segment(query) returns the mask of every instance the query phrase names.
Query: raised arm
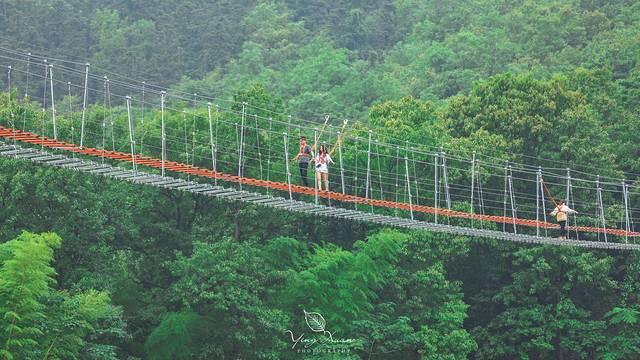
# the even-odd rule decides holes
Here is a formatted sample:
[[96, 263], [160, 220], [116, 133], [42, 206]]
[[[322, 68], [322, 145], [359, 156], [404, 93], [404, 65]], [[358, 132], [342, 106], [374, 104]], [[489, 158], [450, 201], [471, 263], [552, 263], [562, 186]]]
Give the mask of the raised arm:
[[299, 147], [299, 152], [297, 154], [293, 159], [293, 161], [297, 161], [301, 155], [302, 155], [304, 150], [302, 146]]

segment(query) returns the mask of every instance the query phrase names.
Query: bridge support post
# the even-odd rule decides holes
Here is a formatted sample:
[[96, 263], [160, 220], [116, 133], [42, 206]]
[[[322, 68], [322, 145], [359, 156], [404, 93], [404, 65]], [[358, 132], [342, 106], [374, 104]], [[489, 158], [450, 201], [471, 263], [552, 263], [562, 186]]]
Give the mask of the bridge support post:
[[166, 150], [166, 131], [165, 108], [165, 101], [166, 91], [162, 90], [161, 93], [161, 154], [161, 173], [164, 178], [165, 175]]
[[[399, 201], [399, 175], [400, 163], [399, 150], [399, 146], [396, 146], [396, 169], [395, 190], [395, 202], [398, 203]], [[398, 208], [396, 207], [394, 211], [395, 216], [398, 217]]]
[[[566, 179], [567, 177], [566, 191], [567, 195], [566, 200], [568, 205], [569, 205], [569, 203], [571, 208], [575, 208], [575, 203], [574, 199], [573, 192], [571, 177], [571, 173], [569, 168], [566, 169], [567, 174]], [[576, 235], [576, 240], [580, 240], [579, 235], [579, 233], [577, 229], [577, 217], [573, 216], [574, 221], [574, 225], [576, 229], [575, 231]]]
[[[68, 111], [69, 115], [69, 119], [71, 123], [71, 143], [75, 143], [74, 135], [75, 131], [73, 116], [72, 106], [72, 102], [70, 101], [69, 102], [69, 107]], [[69, 99], [71, 99], [71, 82], [67, 82], [68, 88], [68, 95]], [[72, 157], [75, 158], [75, 153], [72, 153]]]
[[408, 158], [409, 157], [405, 156], [405, 167], [406, 179], [408, 195], [410, 210], [411, 221], [412, 220], [414, 220], [413, 209], [412, 199], [411, 192], [411, 185], [409, 175], [409, 171]]
[[[214, 140], [213, 129], [211, 102], [208, 102], [207, 105], [208, 116], [209, 134], [210, 145], [212, 165], [212, 170], [215, 172], [213, 173], [217, 172], [216, 165], [216, 156]], [[214, 178], [214, 184], [217, 185], [217, 178], [218, 177]]]
[[[506, 161], [504, 168], [504, 184], [503, 205], [503, 220], [506, 219], [507, 211], [507, 193], [508, 179], [507, 181], [508, 173], [508, 161]], [[504, 221], [502, 222], [503, 226], [503, 232], [506, 232], [506, 222]]]
[[86, 63], [85, 66], [85, 77], [84, 84], [83, 99], [83, 103], [81, 119], [81, 125], [80, 144], [80, 148], [83, 148], [84, 144], [85, 121], [86, 115], [87, 98], [88, 84], [88, 79], [90, 63]]
[[238, 177], [240, 178], [239, 187], [242, 191], [242, 179], [244, 176], [243, 161], [244, 139], [245, 118], [246, 116], [246, 107], [247, 103], [243, 101], [242, 105], [242, 109], [241, 122], [240, 131], [239, 152], [238, 173]]
[[343, 134], [341, 134], [339, 130], [338, 133], [338, 144], [339, 164], [340, 168], [341, 184], [342, 193], [344, 196], [345, 192], [345, 188], [344, 169], [343, 162], [342, 149], [341, 145], [342, 141], [341, 141]]
[[288, 135], [285, 131], [283, 134], [284, 148], [285, 156], [286, 172], [288, 188], [289, 196], [289, 200], [293, 202], [292, 193], [291, 177], [289, 161], [288, 148]]
[[514, 234], [517, 234], [516, 218], [516, 214], [515, 201], [513, 192], [512, 171], [511, 165], [509, 165], [509, 173], [508, 177], [509, 195], [511, 208], [513, 228]]
[[607, 235], [606, 226], [606, 222], [602, 198], [602, 194], [600, 184], [600, 178], [599, 174], [596, 181], [597, 193], [597, 209], [599, 213], [597, 215], [598, 218], [603, 227], [603, 231], [605, 242], [608, 242]]
[[625, 214], [625, 243], [628, 243], [628, 233], [630, 232], [631, 228], [630, 223], [629, 204], [629, 200], [628, 185], [626, 184], [626, 180], [623, 180], [622, 183], [623, 196], [624, 200]]
[[473, 229], [474, 227], [474, 221], [473, 217], [474, 213], [474, 199], [475, 177], [475, 171], [476, 153], [474, 150], [472, 154], [471, 169], [471, 187], [470, 208], [470, 212], [472, 216], [471, 221], [471, 225]]
[[[371, 143], [373, 130], [369, 130], [368, 139], [367, 161], [366, 187], [365, 192], [365, 197], [368, 201], [369, 200], [369, 196], [373, 197], [373, 194], [370, 194], [371, 182]], [[373, 212], [373, 205], [371, 205], [371, 212]]]
[[322, 177], [318, 178], [317, 168], [318, 162], [318, 155], [319, 151], [318, 144], [318, 128], [314, 128], [314, 156], [315, 160], [313, 170], [314, 185], [315, 183], [314, 189], [315, 195], [314, 200], [316, 205], [318, 205], [318, 194], [319, 188], [321, 185]]
[[539, 169], [536, 173], [536, 237], [540, 238], [540, 221], [539, 217], [540, 209], [540, 196], [541, 176], [540, 171]]
[[437, 152], [434, 156], [434, 213], [435, 223], [438, 224], [438, 220], [439, 200], [439, 181], [438, 177], [439, 169], [439, 155]]
[[411, 155], [413, 163], [414, 180], [415, 188], [415, 201], [416, 205], [419, 205], [419, 193], [418, 178], [416, 168], [415, 152], [413, 148], [414, 147], [410, 147]]
[[49, 72], [50, 76], [49, 77], [50, 83], [51, 103], [52, 117], [53, 133], [54, 139], [57, 140], [57, 131], [56, 116], [55, 103], [54, 96], [53, 75], [53, 64], [49, 64]]
[[135, 158], [135, 141], [134, 130], [131, 113], [131, 105], [130, 107], [131, 96], [126, 96], [126, 103], [127, 109], [128, 123], [130, 143], [131, 153], [131, 158], [134, 172], [135, 171], [137, 171], [136, 163]]

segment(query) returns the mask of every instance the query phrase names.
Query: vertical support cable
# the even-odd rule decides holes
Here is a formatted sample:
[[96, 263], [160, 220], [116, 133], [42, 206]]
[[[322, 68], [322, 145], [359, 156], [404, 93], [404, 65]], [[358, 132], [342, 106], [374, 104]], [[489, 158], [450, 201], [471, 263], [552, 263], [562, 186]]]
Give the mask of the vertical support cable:
[[15, 124], [13, 124], [13, 115], [12, 98], [11, 93], [12, 95], [12, 87], [11, 78], [12, 66], [8, 64], [7, 70], [8, 68], [7, 77], [8, 84], [9, 102], [9, 108], [10, 108], [12, 124], [11, 127], [15, 129]]
[[409, 175], [409, 171], [408, 158], [409, 157], [405, 156], [405, 167], [406, 179], [408, 196], [410, 209], [411, 220], [414, 220], [413, 209], [411, 193], [411, 185]]
[[341, 143], [342, 135], [339, 131], [338, 134], [338, 139], [339, 137], [338, 144], [339, 163], [340, 167], [341, 185], [343, 196], [345, 193], [345, 187], [344, 168], [343, 163], [342, 148]]
[[[272, 121], [273, 123], [272, 117], [269, 117], [269, 130], [267, 133], [268, 155], [267, 162], [267, 182], [270, 182], [271, 156], [271, 141], [272, 125]], [[268, 187], [267, 190], [267, 194], [270, 194], [270, 187]]]
[[[29, 83], [31, 75], [30, 74], [30, 64], [31, 54], [32, 53], [28, 52], [26, 70], [27, 75], [26, 76], [26, 83], [25, 92], [23, 100], [27, 104], [29, 100]], [[26, 111], [23, 111], [23, 123], [22, 130], [26, 132]]]
[[540, 209], [540, 194], [541, 176], [540, 171], [539, 169], [536, 173], [536, 237], [540, 238], [540, 221], [539, 217]]
[[[185, 164], [189, 164], [189, 155], [188, 142], [189, 144], [188, 137], [187, 123], [186, 114], [186, 110], [182, 109], [183, 119], [183, 126], [184, 136], [185, 156]], [[190, 176], [190, 174], [187, 174], [187, 179], [189, 182]]]
[[[354, 160], [355, 164], [354, 181], [354, 194], [355, 196], [359, 196], [358, 191], [358, 139], [356, 136], [354, 139], [354, 154], [355, 152]], [[354, 201], [354, 209], [357, 210], [358, 205], [358, 201]]]
[[597, 198], [599, 213], [599, 220], [601, 221], [603, 229], [603, 233], [605, 241], [606, 242], [608, 242], [606, 228], [606, 221], [604, 211], [601, 189], [600, 185], [600, 181], [599, 179], [600, 177], [599, 174], [596, 182], [597, 188]]
[[503, 227], [503, 232], [506, 232], [506, 221], [503, 220], [506, 219], [507, 211], [507, 189], [508, 183], [507, 185], [508, 167], [508, 161], [507, 161], [504, 167], [504, 183], [503, 204], [503, 219], [502, 223]]
[[258, 152], [259, 169], [260, 173], [260, 179], [264, 181], [263, 172], [263, 168], [261, 151], [260, 142], [260, 134], [258, 122], [258, 115], [254, 114], [255, 123], [256, 139], [256, 144]]
[[[45, 136], [45, 132], [46, 126], [45, 122], [46, 114], [47, 100], [48, 78], [49, 69], [48, 68], [48, 60], [44, 58], [45, 73], [43, 91], [43, 106], [42, 113], [41, 132], [42, 136]], [[41, 144], [41, 148], [45, 147], [43, 146], [45, 145]]]
[[107, 79], [106, 86], [106, 90], [108, 102], [109, 120], [110, 125], [111, 129], [112, 151], [115, 151], [115, 144], [114, 125], [112, 107], [111, 100], [110, 85], [110, 81], [111, 80]]
[[[219, 121], [221, 117], [220, 108], [218, 104], [215, 105], [216, 116], [216, 120], [214, 126], [214, 140], [213, 144], [214, 154], [213, 158], [215, 162], [214, 163], [214, 172], [217, 171], [217, 155], [218, 135]], [[217, 186], [217, 178], [214, 182]]]
[[197, 93], [194, 93], [193, 109], [192, 114], [192, 122], [191, 133], [192, 137], [191, 152], [191, 165], [194, 166], [195, 164], [195, 157], [196, 139], [196, 135], [197, 129], [196, 122], [197, 116], [196, 118], [197, 100]]
[[626, 182], [627, 181], [623, 179], [622, 184], [625, 212], [625, 243], [628, 243], [628, 233], [630, 232], [631, 228], [630, 224], [629, 207], [628, 188]]
[[[371, 175], [371, 147], [372, 135], [373, 131], [369, 130], [368, 142], [367, 159], [367, 173], [366, 186], [367, 188], [365, 194], [365, 198], [368, 200], [373, 198], [372, 182]], [[375, 211], [372, 203], [370, 209], [372, 214]]]
[[[10, 111], [11, 127], [13, 130], [14, 135], [13, 139], [14, 147], [16, 144], [16, 130], [14, 114], [14, 110], [12, 104], [12, 86], [11, 77], [12, 67], [10, 64], [8, 67], [7, 79], [8, 81], [9, 107]], [[17, 100], [17, 90], [16, 92], [16, 102]]]
[[369, 200], [371, 181], [371, 175], [370, 177], [371, 169], [371, 143], [373, 130], [369, 130], [368, 133], [368, 140], [367, 161], [366, 186], [365, 191], [365, 199]]
[[[543, 221], [545, 224], [547, 223], [546, 202], [544, 192], [544, 188], [542, 173], [542, 169], [540, 165], [538, 168], [538, 172], [540, 176], [539, 188], [540, 190], [540, 195], [542, 206]], [[548, 237], [548, 231], [547, 226], [545, 226], [544, 229], [545, 233], [545, 237]]]
[[142, 99], [141, 108], [142, 106], [141, 113], [141, 120], [140, 122], [142, 127], [143, 127], [141, 136], [140, 145], [140, 150], [141, 154], [143, 153], [144, 139], [144, 137], [146, 133], [144, 130], [144, 126], [145, 112], [146, 106], [145, 93], [146, 83], [144, 80], [142, 83]]
[[442, 152], [442, 155], [443, 179], [445, 191], [445, 197], [447, 208], [449, 211], [451, 209], [451, 205], [450, 190], [448, 180], [448, 175], [446, 157], [446, 153]]
[[380, 199], [384, 201], [385, 199], [383, 187], [383, 182], [381, 164], [380, 158], [381, 153], [380, 152], [379, 145], [376, 141], [376, 147], [378, 170], [379, 177], [380, 195]]
[[509, 192], [511, 208], [513, 227], [514, 234], [517, 234], [516, 219], [516, 210], [513, 191], [512, 176], [512, 169], [510, 164], [509, 166], [509, 173], [508, 178]]
[[[208, 120], [209, 127], [210, 149], [211, 151], [212, 169], [215, 174], [217, 170], [216, 167], [216, 156], [214, 147], [215, 147], [214, 143], [213, 126], [212, 121], [211, 102], [207, 102]], [[214, 184], [217, 185], [217, 175], [214, 179]]]
[[319, 186], [321, 186], [321, 177], [320, 175], [320, 179], [318, 179], [318, 174], [316, 170], [316, 166], [317, 166], [319, 162], [318, 156], [319, 150], [317, 145], [318, 139], [318, 128], [314, 128], [314, 156], [313, 156], [315, 160], [313, 171], [314, 183], [314, 200], [316, 205], [318, 205], [318, 196]]
[[48, 86], [48, 75], [49, 73], [48, 60], [46, 59], [43, 60], [44, 63], [45, 73], [43, 91], [44, 91], [43, 96], [43, 111], [46, 111], [47, 92]]
[[[395, 190], [395, 203], [397, 204], [399, 201], [399, 160], [400, 162], [399, 153], [399, 146], [396, 146], [396, 169]], [[396, 217], [398, 217], [398, 210], [397, 205], [394, 212]]]
[[472, 154], [471, 169], [472, 169], [471, 174], [471, 183], [470, 212], [472, 216], [471, 219], [471, 225], [473, 229], [474, 227], [474, 222], [473, 218], [474, 212], [474, 200], [475, 178], [475, 165], [476, 153], [474, 150]]
[[439, 200], [439, 181], [438, 177], [439, 169], [439, 153], [434, 154], [434, 209], [435, 223], [438, 224], [438, 220]]
[[415, 196], [416, 196], [415, 200], [415, 204], [419, 207], [419, 188], [417, 172], [416, 167], [415, 152], [412, 146], [411, 148], [411, 154], [413, 165], [414, 180], [415, 188]]
[[52, 115], [53, 133], [54, 139], [57, 140], [57, 133], [56, 114], [54, 97], [53, 76], [53, 64], [49, 64], [49, 71], [50, 77], [49, 75], [50, 82], [51, 104]]
[[[566, 168], [567, 176], [567, 197], [566, 199], [568, 205], [569, 203], [571, 208], [575, 209], [574, 193], [573, 191], [571, 175], [570, 168]], [[577, 228], [578, 227], [577, 222], [577, 217], [573, 215], [575, 231], [576, 236], [576, 240], [580, 240], [579, 232]]]
[[[75, 137], [74, 135], [75, 131], [73, 115], [72, 109], [71, 92], [71, 82], [67, 82], [68, 88], [69, 105], [69, 109], [68, 109], [71, 128], [71, 143], [75, 145]], [[75, 157], [75, 152], [73, 152], [71, 156]]]
[[[480, 168], [480, 160], [476, 160], [477, 173], [477, 177], [478, 199], [478, 203], [480, 208], [480, 212], [484, 217], [485, 213], [484, 200], [482, 188], [482, 182]], [[484, 229], [484, 225], [482, 221], [480, 221], [480, 227]]]
[[126, 96], [127, 115], [128, 119], [129, 134], [130, 142], [131, 156], [133, 168], [134, 171], [137, 171], [137, 168], [135, 160], [135, 141], [134, 128], [132, 120], [131, 111], [130, 100], [131, 102], [131, 96]]
[[571, 177], [570, 172], [570, 168], [566, 168], [566, 194], [565, 198], [568, 205], [569, 204], [570, 194], [570, 184], [571, 180], [570, 179]]
[[[183, 119], [183, 128], [184, 136], [185, 156], [185, 163], [189, 165], [189, 160], [188, 141], [188, 135], [186, 115], [186, 110], [182, 109]], [[189, 174], [188, 177], [189, 179]]]
[[[446, 157], [446, 153], [442, 152], [441, 156], [442, 160], [443, 181], [444, 183], [445, 197], [446, 205], [448, 210], [451, 210], [451, 205], [450, 190], [448, 180], [448, 175]], [[447, 215], [447, 223], [450, 224], [450, 221], [451, 217]]]
[[145, 94], [146, 82], [144, 81], [142, 81], [142, 105], [141, 124], [144, 124], [145, 112]]
[[286, 172], [289, 195], [290, 202], [291, 201], [293, 201], [292, 194], [291, 175], [289, 162], [288, 149], [288, 135], [285, 131], [283, 134], [284, 148], [285, 156]]
[[102, 130], [102, 146], [101, 150], [103, 155], [101, 160], [102, 160], [103, 164], [105, 160], [104, 156], [106, 148], [105, 142], [106, 132], [106, 120], [107, 114], [106, 116], [107, 102], [107, 76], [103, 76], [104, 81], [103, 86], [104, 91], [103, 104], [103, 109]]
[[161, 93], [161, 162], [162, 160], [161, 167], [161, 173], [164, 178], [165, 172], [166, 150], [166, 131], [165, 108], [165, 99], [166, 91], [162, 90]]
[[83, 96], [83, 104], [81, 120], [81, 125], [80, 144], [80, 148], [83, 148], [84, 144], [85, 121], [86, 111], [87, 100], [88, 82], [89, 68], [90, 64], [86, 62], [85, 67], [85, 76]]
[[238, 171], [239, 183], [239, 187], [242, 191], [242, 179], [244, 175], [243, 162], [244, 137], [245, 118], [246, 114], [246, 108], [247, 102], [242, 102], [241, 127], [240, 126], [239, 154]]

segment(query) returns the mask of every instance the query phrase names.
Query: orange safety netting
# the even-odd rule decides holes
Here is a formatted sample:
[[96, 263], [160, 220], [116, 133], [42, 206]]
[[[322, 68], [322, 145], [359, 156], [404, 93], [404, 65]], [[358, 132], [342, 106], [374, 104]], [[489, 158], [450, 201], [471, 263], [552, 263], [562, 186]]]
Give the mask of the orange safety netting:
[[[420, 205], [413, 205], [397, 202], [365, 198], [357, 196], [328, 191], [318, 191], [318, 197], [346, 202], [431, 214], [436, 214], [450, 217], [519, 225], [530, 227], [537, 227], [550, 229], [560, 227], [556, 224], [535, 220], [491, 215], [474, 214], [466, 212]], [[128, 162], [159, 169], [163, 167], [163, 160], [137, 154], [133, 157], [127, 153], [83, 147], [20, 130], [0, 126], [0, 137], [16, 140], [57, 150], [62, 150], [80, 154]], [[235, 183], [273, 189], [286, 192], [309, 195], [315, 195], [316, 192], [314, 188], [278, 182], [236, 176], [190, 165], [164, 160], [164, 169], [176, 172]], [[568, 226], [567, 229], [581, 232], [596, 233], [604, 233], [622, 236], [640, 236], [640, 232], [628, 232], [622, 229], [601, 228], [582, 226]]]

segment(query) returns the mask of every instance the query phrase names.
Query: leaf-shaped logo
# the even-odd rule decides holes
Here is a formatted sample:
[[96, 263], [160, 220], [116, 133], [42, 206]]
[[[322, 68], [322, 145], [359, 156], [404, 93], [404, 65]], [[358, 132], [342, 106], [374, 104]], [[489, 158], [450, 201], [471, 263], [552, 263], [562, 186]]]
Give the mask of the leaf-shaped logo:
[[322, 315], [316, 312], [306, 312], [304, 309], [305, 320], [310, 329], [315, 332], [325, 332], [326, 321], [325, 320], [322, 316]]

